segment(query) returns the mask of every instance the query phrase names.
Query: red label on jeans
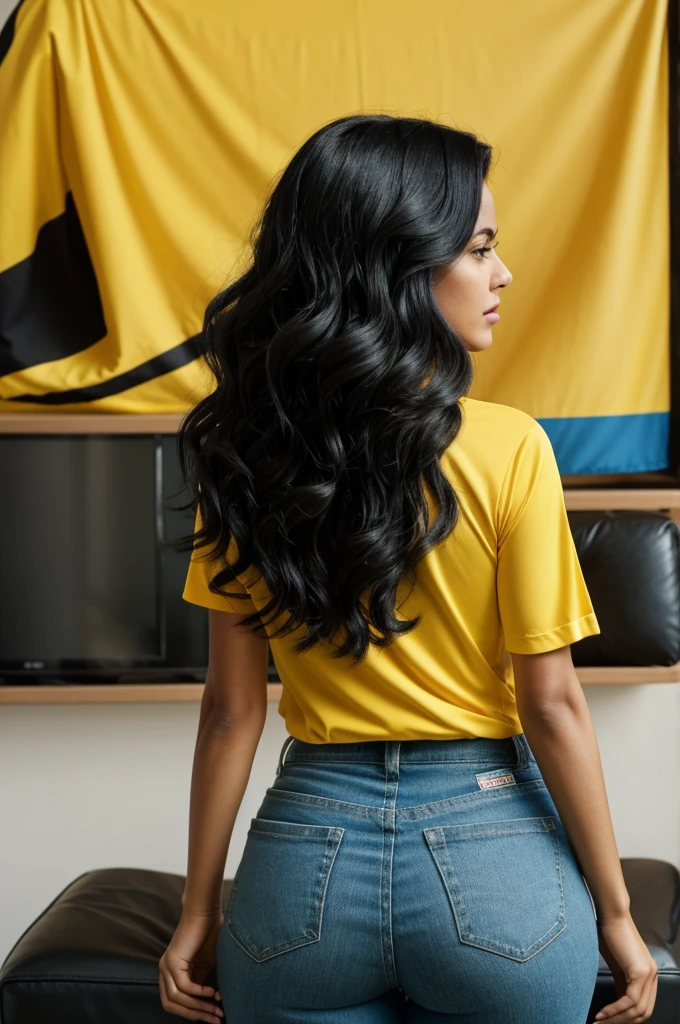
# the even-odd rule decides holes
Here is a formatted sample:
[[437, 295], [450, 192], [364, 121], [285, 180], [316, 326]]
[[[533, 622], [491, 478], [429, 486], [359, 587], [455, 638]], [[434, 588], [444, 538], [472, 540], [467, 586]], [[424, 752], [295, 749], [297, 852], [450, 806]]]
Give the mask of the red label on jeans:
[[476, 774], [475, 777], [479, 785], [480, 789], [494, 788], [507, 785], [517, 785], [513, 773], [505, 771], [500, 771], [494, 771]]

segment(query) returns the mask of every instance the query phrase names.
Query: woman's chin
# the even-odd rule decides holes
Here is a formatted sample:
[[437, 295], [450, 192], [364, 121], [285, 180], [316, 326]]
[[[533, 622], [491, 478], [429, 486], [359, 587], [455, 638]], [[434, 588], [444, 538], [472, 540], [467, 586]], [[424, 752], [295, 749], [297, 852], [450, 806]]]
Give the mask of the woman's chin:
[[491, 326], [483, 331], [479, 331], [475, 336], [465, 340], [465, 344], [467, 349], [472, 352], [483, 351], [491, 346], [493, 339]]

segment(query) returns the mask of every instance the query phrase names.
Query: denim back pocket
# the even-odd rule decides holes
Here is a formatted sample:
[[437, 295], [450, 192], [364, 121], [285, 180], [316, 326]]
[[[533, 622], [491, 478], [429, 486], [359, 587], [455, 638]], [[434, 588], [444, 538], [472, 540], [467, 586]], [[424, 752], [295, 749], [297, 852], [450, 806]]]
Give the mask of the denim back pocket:
[[252, 818], [242, 858], [235, 876], [226, 915], [226, 922], [232, 936], [254, 960], [261, 961], [320, 939], [325, 897], [332, 867], [345, 830], [339, 827], [320, 826], [256, 818]]
[[566, 928], [560, 848], [554, 817], [545, 816], [425, 828], [423, 832], [447, 891], [461, 942], [519, 961], [530, 959]]

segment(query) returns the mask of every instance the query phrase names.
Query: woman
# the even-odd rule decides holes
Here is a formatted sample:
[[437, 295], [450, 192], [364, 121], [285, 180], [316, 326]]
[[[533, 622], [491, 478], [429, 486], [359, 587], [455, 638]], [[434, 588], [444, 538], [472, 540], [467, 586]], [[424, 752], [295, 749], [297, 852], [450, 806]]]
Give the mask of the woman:
[[[321, 127], [296, 153], [268, 198], [254, 239], [252, 265], [208, 305], [203, 350], [217, 387], [184, 418], [179, 435], [180, 459], [197, 514], [184, 599], [210, 608], [210, 652], [192, 777], [189, 859], [181, 922], [159, 966], [162, 1005], [184, 1019], [246, 1024], [384, 1022], [483, 1024], [582, 1024], [588, 1015], [601, 951], [615, 975], [618, 999], [596, 1017], [615, 1024], [649, 1019], [656, 996], [656, 967], [631, 919], [591, 721], [568, 645], [599, 630], [574, 547], [552, 446], [540, 423], [519, 409], [469, 399], [473, 353], [489, 347], [500, 293], [513, 279], [492, 244], [498, 230], [488, 178], [491, 149], [473, 135], [422, 119], [356, 114]], [[288, 730], [275, 777], [252, 823], [224, 914], [222, 888], [227, 848], [265, 722], [268, 646], [284, 686], [279, 709]], [[207, 968], [216, 963], [218, 991], [205, 983]]]

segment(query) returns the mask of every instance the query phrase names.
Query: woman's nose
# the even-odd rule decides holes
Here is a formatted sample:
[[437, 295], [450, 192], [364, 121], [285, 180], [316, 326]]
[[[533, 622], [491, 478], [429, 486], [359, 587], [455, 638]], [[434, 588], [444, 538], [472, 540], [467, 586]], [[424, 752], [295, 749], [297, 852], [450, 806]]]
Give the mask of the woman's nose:
[[504, 287], [512, 283], [513, 277], [511, 273], [503, 263], [502, 267], [502, 271], [499, 277], [498, 283], [497, 287]]

